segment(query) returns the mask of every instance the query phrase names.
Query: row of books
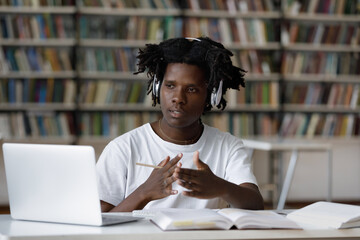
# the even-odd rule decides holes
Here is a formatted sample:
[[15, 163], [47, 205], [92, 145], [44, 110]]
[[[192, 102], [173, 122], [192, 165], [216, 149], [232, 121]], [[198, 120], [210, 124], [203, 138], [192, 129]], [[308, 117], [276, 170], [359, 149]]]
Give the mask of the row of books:
[[173, 17], [145, 17], [137, 16], [123, 17], [93, 16], [82, 16], [79, 21], [80, 27], [80, 34], [81, 38], [100, 39], [122, 39], [131, 40], [135, 39], [140, 40], [161, 40], [169, 38], [184, 36], [200, 36], [204, 35], [226, 44], [231, 43], [238, 43], [247, 44], [251, 43], [264, 44], [268, 42], [274, 42], [279, 40], [279, 26], [275, 24], [273, 20], [249, 19], [205, 18], [191, 17], [187, 18]]
[[225, 44], [235, 43], [248, 44], [253, 44], [264, 45], [269, 42], [273, 42], [277, 41], [279, 29], [278, 25], [275, 25], [274, 21], [270, 20], [254, 19], [243, 19], [239, 18], [235, 19], [218, 18], [206, 18], [190, 17], [185, 19], [184, 20], [184, 36], [200, 36], [204, 35], [221, 42]]
[[260, 74], [265, 74], [263, 75], [274, 73], [280, 73], [280, 67], [279, 63], [281, 59], [281, 54], [277, 51], [272, 51], [242, 50], [237, 51], [232, 51], [234, 55], [232, 58], [233, 64], [245, 70], [249, 73]]
[[138, 16], [120, 17], [98, 16], [87, 16], [85, 15], [80, 17], [79, 21], [80, 31], [80, 37], [84, 39], [90, 38], [91, 39], [114, 39], [137, 40], [161, 40], [169, 38], [178, 37], [182, 36], [182, 32], [184, 21], [182, 18], [169, 16], [165, 17], [148, 17]]
[[[77, 129], [80, 136], [92, 136], [115, 137], [144, 124], [150, 122], [155, 121], [161, 117], [160, 113], [154, 112], [141, 113], [137, 112], [118, 113], [114, 112], [84, 112], [80, 115], [75, 128], [73, 114], [64, 112], [60, 113], [46, 112], [41, 113], [31, 112], [26, 113], [20, 112], [14, 112], [9, 114], [0, 114], [0, 131], [3, 138], [47, 137], [51, 136], [66, 137], [72, 136], [76, 134], [75, 129]], [[324, 114], [286, 113], [278, 131], [279, 123], [279, 118], [277, 114], [249, 113], [225, 113], [219, 114], [215, 113], [213, 114], [208, 114], [202, 117], [203, 122], [210, 125], [218, 128], [223, 131], [227, 131], [239, 137], [266, 136], [275, 136], [279, 133], [280, 137], [308, 137], [306, 138], [335, 136], [342, 137], [360, 136], [360, 114]]]
[[61, 15], [39, 14], [34, 15], [6, 15], [0, 16], [0, 26], [1, 24], [0, 38], [9, 39], [38, 39], [61, 38], [74, 38], [75, 34], [74, 30], [75, 26], [72, 16], [68, 15]]
[[208, 125], [216, 127], [222, 131], [229, 132], [236, 136], [241, 137], [248, 137], [261, 136], [268, 137], [277, 135], [279, 123], [279, 119], [277, 114], [249, 113], [222, 113], [218, 114], [208, 114], [202, 117], [202, 121]]
[[264, 105], [269, 105], [275, 107], [279, 106], [279, 82], [247, 82], [245, 89], [241, 87], [240, 91], [234, 91], [230, 90], [226, 93], [226, 97], [228, 101], [227, 103], [229, 107], [235, 107], [239, 105], [249, 104]]
[[287, 103], [297, 104], [316, 105], [340, 106], [349, 107], [354, 110], [358, 106], [360, 106], [360, 84], [346, 83], [320, 83], [298, 84], [290, 83], [286, 85], [285, 94], [286, 92], [285, 101]]
[[7, 65], [8, 69], [2, 69], [4, 72], [9, 71], [34, 71], [38, 72], [61, 71], [70, 71], [73, 69], [70, 61], [71, 57], [71, 49], [67, 48], [33, 47], [3, 47], [4, 52], [2, 55], [0, 52], [0, 62], [5, 62], [8, 64], [2, 64], [3, 66]]
[[279, 8], [279, 4], [277, 4], [277, 1], [269, 0], [225, 0], [221, 1], [215, 0], [187, 0], [185, 6], [185, 7], [194, 11], [205, 10], [219, 10], [228, 11], [231, 13], [241, 12], [256, 11], [274, 11]]
[[334, 136], [343, 137], [360, 136], [360, 114], [322, 114], [314, 113], [310, 114], [300, 113], [287, 113], [284, 117], [281, 124], [280, 128], [279, 133], [282, 137], [306, 137], [311, 138], [315, 136], [323, 137], [327, 137]]
[[[359, 66], [360, 58], [354, 53], [348, 52], [343, 53], [321, 52], [286, 52], [283, 56], [281, 71], [284, 74], [318, 74], [335, 75], [339, 74], [348, 75], [360, 75], [360, 70]], [[0, 50], [0, 68], [1, 72], [16, 71], [34, 71], [38, 72], [59, 71], [72, 71], [71, 58], [71, 50], [68, 48], [60, 48], [22, 47], [18, 48], [6, 47], [4, 53]], [[78, 66], [81, 71], [106, 71], [111, 72], [115, 71], [132, 72], [136, 71], [136, 62], [137, 48], [80, 48], [78, 55]], [[273, 51], [263, 51], [248, 50], [236, 52], [235, 50], [234, 64], [251, 73], [266, 74], [277, 72], [278, 68], [273, 60], [279, 58], [279, 54]]]
[[[138, 48], [92, 48], [81, 48], [78, 52], [78, 68], [82, 71], [102, 71], [113, 72], [115, 71], [132, 72], [136, 71], [137, 67], [136, 55], [138, 54]], [[275, 63], [280, 62], [281, 56], [279, 52], [273, 51], [240, 50], [242, 51], [233, 51], [234, 55], [232, 58], [234, 65], [238, 66], [250, 73], [261, 74], [265, 74], [278, 73], [280, 70], [279, 65]]]
[[[68, 104], [75, 103], [76, 89], [76, 84], [74, 80], [70, 79], [0, 79], [0, 103], [63, 103]], [[107, 80], [83, 80], [80, 86], [80, 92], [78, 100], [80, 104], [94, 104], [98, 105], [124, 103], [142, 103], [150, 105], [150, 97], [147, 97], [147, 82], [131, 82]], [[226, 97], [228, 100], [228, 107], [235, 107], [241, 104], [253, 104], [279, 106], [278, 96], [279, 86], [277, 82], [248, 82], [246, 88], [239, 91], [229, 91]], [[296, 92], [298, 88], [294, 88], [294, 96]]]
[[[154, 112], [135, 113], [137, 112], [118, 113], [112, 112], [86, 112], [81, 114], [81, 118], [78, 129], [81, 129], [80, 136], [92, 136], [115, 137], [146, 123], [155, 121], [159, 119], [162, 114]], [[270, 136], [276, 135], [278, 123], [277, 117], [267, 114], [236, 114], [228, 113], [218, 114], [207, 114], [202, 117], [202, 121], [206, 124], [216, 127], [223, 131], [228, 131], [237, 136], [253, 136], [257, 135]]]
[[102, 80], [90, 80], [88, 81], [83, 81], [81, 85], [79, 100], [80, 103], [102, 105], [108, 104], [131, 103], [144, 103], [147, 95], [147, 86], [146, 82], [126, 82], [122, 81]]
[[61, 6], [74, 6], [74, 0], [1, 0], [0, 2], [0, 6], [5, 6], [24, 7], [51, 7], [56, 6], [54, 7]]
[[74, 122], [73, 114], [64, 112], [60, 113], [46, 112], [30, 112], [26, 113], [22, 112], [13, 112], [8, 114], [0, 113], [0, 133], [4, 139], [13, 138], [40, 137], [69, 137], [75, 135]]
[[284, 74], [321, 74], [332, 75], [336, 76], [337, 74], [352, 75], [360, 75], [360, 59], [357, 53], [353, 53], [349, 52], [342, 53], [322, 52], [284, 52], [281, 68], [281, 72]]
[[[175, 9], [183, 8], [190, 9], [194, 11], [205, 10], [225, 10], [231, 13], [254, 11], [277, 11], [280, 7], [279, 1], [269, 0], [188, 0], [180, 2], [173, 0], [81, 0], [76, 2], [77, 5], [83, 7], [125, 8], [140, 8], [163, 9]], [[357, 14], [360, 10], [356, 0], [287, 0], [286, 5], [286, 11], [290, 13], [314, 13], [337, 14]], [[75, 6], [75, 0], [2, 0], [0, 2], [0, 6], [34, 7], [53, 6]]]
[[358, 23], [350, 23], [346, 24], [342, 23], [325, 23], [311, 24], [292, 22], [288, 28], [284, 28], [286, 32], [281, 35], [285, 38], [287, 35], [289, 39], [282, 39], [283, 43], [300, 43], [323, 44], [330, 44], [353, 45], [360, 45], [360, 28]]
[[71, 104], [75, 103], [76, 89], [76, 84], [74, 80], [70, 79], [4, 79], [0, 79], [0, 103], [58, 103]]
[[80, 136], [99, 136], [113, 138], [118, 136], [133, 129], [142, 125], [150, 122], [157, 121], [161, 117], [160, 113], [152, 112], [146, 112], [142, 113], [134, 112], [121, 113], [111, 112], [94, 112], [92, 113], [82, 113], [78, 124], [78, 128], [80, 131]]
[[292, 14], [303, 13], [307, 13], [311, 14], [316, 13], [337, 15], [346, 14], [356, 14], [360, 12], [359, 3], [355, 0], [300, 0], [302, 1], [296, 0], [287, 0], [287, 7], [286, 11]]
[[141, 8], [162, 9], [170, 9], [179, 8], [179, 5], [177, 0], [80, 0], [76, 2], [78, 3], [78, 5], [82, 7], [94, 7], [115, 8], [121, 8], [119, 9], [128, 8]]
[[106, 71], [111, 72], [118, 71], [129, 72], [133, 72], [137, 69], [136, 62], [136, 56], [138, 52], [138, 48], [80, 48], [78, 54], [78, 69], [82, 71]]
[[[99, 105], [121, 103], [143, 103], [150, 106], [150, 99], [147, 95], [147, 82], [131, 82], [107, 80], [86, 80], [88, 81], [83, 81], [80, 87], [80, 91], [79, 102], [82, 103]], [[226, 95], [228, 107], [235, 107], [242, 104], [250, 104], [265, 105], [278, 106], [279, 102], [278, 98], [279, 92], [279, 86], [278, 82], [248, 82], [245, 89], [242, 88], [240, 91], [229, 91]]]

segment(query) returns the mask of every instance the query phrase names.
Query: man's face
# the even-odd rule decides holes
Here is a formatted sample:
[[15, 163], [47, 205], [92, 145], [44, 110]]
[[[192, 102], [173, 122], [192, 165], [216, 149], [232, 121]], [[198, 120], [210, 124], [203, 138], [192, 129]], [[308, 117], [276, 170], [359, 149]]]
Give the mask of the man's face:
[[161, 87], [160, 94], [160, 104], [163, 115], [169, 125], [177, 128], [186, 127], [196, 122], [202, 115], [206, 102], [207, 92], [205, 74], [198, 66], [179, 63], [172, 63], [167, 65], [166, 71], [164, 77]]

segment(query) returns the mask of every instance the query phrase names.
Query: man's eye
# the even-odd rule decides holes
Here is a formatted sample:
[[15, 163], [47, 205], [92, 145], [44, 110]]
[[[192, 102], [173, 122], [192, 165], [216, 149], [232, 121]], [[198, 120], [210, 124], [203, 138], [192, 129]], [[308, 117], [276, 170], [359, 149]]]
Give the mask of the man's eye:
[[174, 85], [172, 84], [166, 84], [166, 87], [169, 88], [174, 88]]
[[190, 93], [196, 92], [196, 89], [194, 88], [188, 88], [188, 92], [192, 92]]

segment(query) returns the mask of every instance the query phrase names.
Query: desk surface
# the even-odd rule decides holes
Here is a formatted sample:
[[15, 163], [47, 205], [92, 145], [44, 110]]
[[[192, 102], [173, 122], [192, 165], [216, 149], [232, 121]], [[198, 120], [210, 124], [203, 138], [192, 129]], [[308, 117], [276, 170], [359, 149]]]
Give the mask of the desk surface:
[[327, 143], [307, 142], [302, 141], [286, 140], [287, 141], [272, 140], [266, 141], [268, 140], [256, 140], [244, 139], [243, 141], [245, 146], [255, 149], [261, 150], [265, 150], [270, 151], [270, 150], [281, 151], [302, 150], [309, 151], [321, 151], [330, 150], [332, 146], [332, 145]]
[[52, 240], [67, 239], [84, 239], [89, 240], [100, 239], [104, 240], [121, 239], [127, 239], [131, 240], [140, 239], [162, 239], [166, 240], [179, 239], [195, 239], [199, 240], [204, 239], [255, 239], [259, 240], [264, 239], [328, 239], [332, 238], [345, 239], [360, 239], [360, 228], [337, 230], [245, 230], [212, 230], [190, 231], [172, 231], [164, 232], [148, 220], [141, 220], [136, 222], [126, 223], [104, 227], [94, 227], [62, 224], [33, 222], [27, 221], [20, 221], [12, 220], [10, 215], [0, 215], [0, 240], [11, 239], [48, 239]]

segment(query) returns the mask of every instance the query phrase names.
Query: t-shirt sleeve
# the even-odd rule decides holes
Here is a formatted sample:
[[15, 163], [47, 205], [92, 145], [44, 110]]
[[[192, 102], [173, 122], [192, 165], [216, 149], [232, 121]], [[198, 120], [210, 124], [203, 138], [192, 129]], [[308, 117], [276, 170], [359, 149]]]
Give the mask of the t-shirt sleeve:
[[121, 150], [116, 143], [110, 142], [105, 148], [100, 156], [98, 161], [96, 165], [97, 177], [98, 189], [100, 200], [111, 204], [116, 206], [124, 199], [126, 186], [126, 169], [127, 169], [125, 161], [123, 160], [125, 155]]
[[234, 141], [232, 141], [229, 158], [226, 168], [226, 172], [225, 179], [236, 184], [248, 183], [252, 183], [257, 185], [257, 182], [252, 170], [252, 165], [251, 160], [249, 156], [249, 148], [245, 147], [241, 139], [237, 139]]

